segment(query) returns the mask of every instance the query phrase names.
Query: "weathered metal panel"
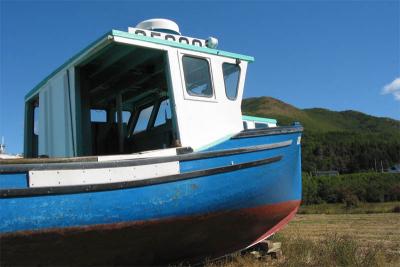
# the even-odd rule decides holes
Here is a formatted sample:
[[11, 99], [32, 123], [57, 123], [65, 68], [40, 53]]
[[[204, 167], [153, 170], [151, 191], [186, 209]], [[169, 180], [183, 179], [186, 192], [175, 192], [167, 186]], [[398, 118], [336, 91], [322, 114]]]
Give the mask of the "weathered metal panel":
[[29, 187], [45, 187], [66, 186], [90, 184], [98, 184], [119, 182], [132, 181], [146, 179], [169, 175], [179, 174], [179, 164], [178, 160], [173, 162], [170, 162], [138, 166], [128, 167], [107, 168], [87, 169], [65, 170], [53, 170], [29, 171]]
[[39, 134], [38, 141], [39, 155], [45, 155], [51, 157], [64, 157], [73, 156], [73, 145], [71, 117], [72, 113], [70, 109], [71, 107], [69, 93], [70, 88], [69, 87], [67, 71], [62, 71], [56, 75], [43, 86], [39, 94], [40, 109], [39, 114]]

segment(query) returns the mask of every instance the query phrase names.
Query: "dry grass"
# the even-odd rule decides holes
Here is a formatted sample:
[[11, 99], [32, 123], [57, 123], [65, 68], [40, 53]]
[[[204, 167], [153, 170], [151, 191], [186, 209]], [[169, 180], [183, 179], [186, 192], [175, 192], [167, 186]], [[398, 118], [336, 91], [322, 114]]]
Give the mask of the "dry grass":
[[258, 260], [250, 255], [236, 255], [216, 262], [206, 263], [207, 267], [259, 266], [400, 266], [400, 214], [392, 213], [384, 214], [341, 214], [329, 215], [317, 214], [297, 215], [293, 221], [284, 229], [278, 234], [271, 239], [282, 242], [283, 257], [279, 260]]

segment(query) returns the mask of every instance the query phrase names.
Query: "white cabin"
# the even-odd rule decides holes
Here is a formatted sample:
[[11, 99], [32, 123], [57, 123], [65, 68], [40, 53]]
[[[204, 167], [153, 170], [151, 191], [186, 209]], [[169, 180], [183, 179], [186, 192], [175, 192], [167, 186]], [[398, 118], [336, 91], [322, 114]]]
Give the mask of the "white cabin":
[[147, 150], [180, 147], [191, 147], [195, 150], [201, 150], [227, 139], [244, 129], [241, 110], [242, 97], [248, 63], [254, 61], [253, 57], [218, 50], [216, 46], [218, 42], [215, 38], [199, 39], [180, 35], [179, 27], [172, 21], [161, 19], [154, 19], [140, 23], [134, 28], [129, 28], [128, 32], [112, 30], [90, 45], [56, 70], [25, 96], [25, 142], [24, 153], [25, 157], [67, 157], [134, 153]]

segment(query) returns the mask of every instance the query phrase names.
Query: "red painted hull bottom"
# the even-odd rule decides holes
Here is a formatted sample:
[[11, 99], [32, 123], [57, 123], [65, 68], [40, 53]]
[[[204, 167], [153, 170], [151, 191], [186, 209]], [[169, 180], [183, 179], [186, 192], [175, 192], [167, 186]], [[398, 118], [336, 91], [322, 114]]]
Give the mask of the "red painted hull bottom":
[[0, 257], [2, 265], [152, 265], [163, 265], [171, 263], [188, 262], [197, 262], [209, 258], [215, 258], [237, 251], [262, 240], [282, 228], [295, 214], [301, 201], [289, 201], [282, 203], [232, 211], [214, 213], [200, 216], [189, 216], [181, 218], [165, 219], [152, 221], [129, 223], [51, 230], [36, 232], [21, 232], [1, 236], [1, 252]]

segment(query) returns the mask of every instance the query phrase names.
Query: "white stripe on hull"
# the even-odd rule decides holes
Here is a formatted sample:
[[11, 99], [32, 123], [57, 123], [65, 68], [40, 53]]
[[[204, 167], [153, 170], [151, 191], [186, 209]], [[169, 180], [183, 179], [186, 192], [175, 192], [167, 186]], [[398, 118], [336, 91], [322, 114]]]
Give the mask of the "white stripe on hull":
[[113, 155], [105, 156], [98, 156], [98, 161], [100, 162], [118, 160], [138, 159], [141, 158], [150, 158], [168, 156], [173, 156], [177, 155], [177, 153], [176, 148], [169, 148], [167, 149], [162, 149], [146, 151], [141, 152], [132, 154]]
[[180, 174], [179, 161], [170, 162], [129, 167], [104, 168], [80, 170], [53, 170], [33, 171], [29, 171], [29, 186], [32, 187], [67, 186], [91, 184], [99, 184], [119, 182], [139, 180], [169, 175]]

